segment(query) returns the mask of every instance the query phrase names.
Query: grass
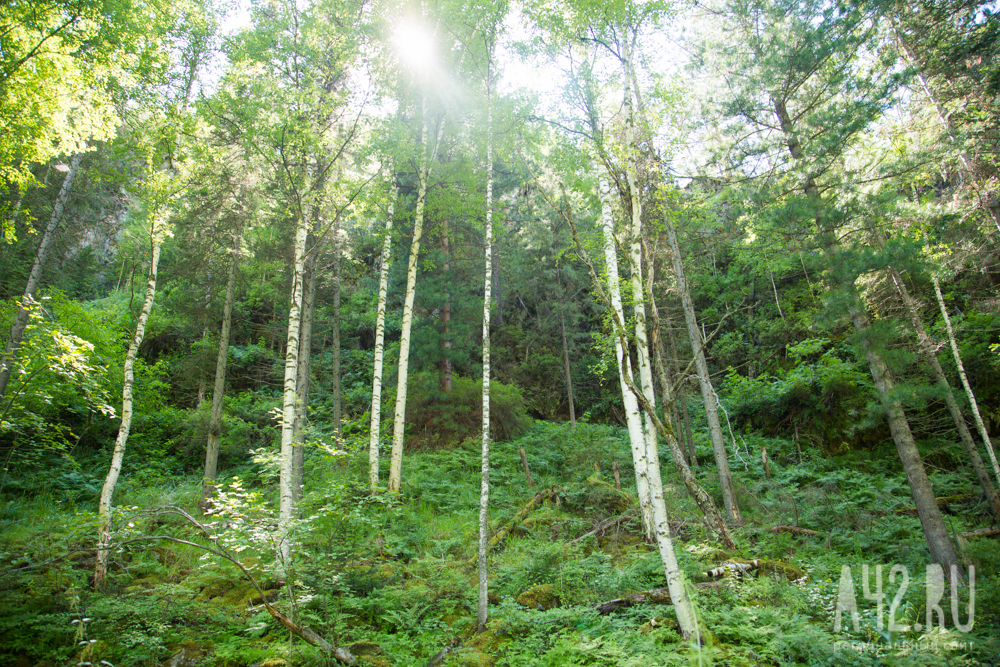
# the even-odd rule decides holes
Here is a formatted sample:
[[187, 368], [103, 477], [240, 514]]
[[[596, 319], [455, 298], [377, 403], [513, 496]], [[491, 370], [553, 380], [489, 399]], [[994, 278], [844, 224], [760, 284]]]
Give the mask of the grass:
[[[670, 606], [644, 604], [600, 617], [593, 606], [622, 594], [666, 585], [657, 551], [643, 539], [635, 522], [624, 521], [601, 533], [580, 539], [601, 521], [621, 514], [635, 496], [628, 449], [621, 432], [605, 426], [538, 424], [517, 441], [493, 444], [490, 529], [499, 530], [539, 488], [557, 488], [556, 500], [536, 509], [489, 558], [491, 605], [488, 632], [475, 636], [476, 592], [474, 557], [478, 529], [479, 443], [467, 442], [448, 450], [407, 452], [402, 496], [369, 496], [364, 443], [338, 459], [311, 453], [289, 586], [278, 585], [274, 540], [274, 482], [260, 469], [237, 470], [247, 493], [246, 521], [221, 529], [224, 542], [260, 580], [277, 605], [337, 645], [353, 645], [365, 665], [418, 665], [451, 646], [445, 665], [765, 665], [988, 664], [1000, 651], [992, 630], [1000, 621], [1000, 557], [989, 539], [961, 544], [965, 560], [976, 567], [975, 626], [968, 634], [954, 629], [947, 593], [942, 603], [949, 629], [926, 634], [915, 627], [926, 614], [926, 550], [916, 517], [891, 513], [910, 504], [904, 477], [893, 459], [873, 457], [845, 462], [813, 455], [803, 465], [779, 455], [794, 448], [768, 440], [773, 478], [766, 480], [748, 435], [744, 463], [735, 468], [746, 525], [736, 531], [739, 550], [727, 555], [710, 539], [665, 456], [663, 466], [671, 522], [681, 527], [674, 546], [690, 584], [705, 580], [701, 573], [727, 557], [780, 559], [807, 571], [809, 578], [792, 582], [779, 572], [747, 576], [715, 590], [692, 589], [703, 629], [701, 645], [680, 640]], [[0, 661], [25, 667], [78, 664], [161, 665], [184, 650], [186, 664], [240, 666], [284, 659], [288, 665], [324, 665], [326, 656], [290, 636], [265, 613], [236, 568], [197, 549], [169, 543], [133, 544], [117, 554], [107, 590], [97, 595], [87, 585], [93, 558], [85, 553], [96, 531], [91, 503], [50, 494], [9, 500], [0, 506], [0, 585], [6, 601], [0, 616]], [[154, 486], [126, 483], [117, 499], [121, 507], [181, 506], [194, 513], [201, 481], [192, 477], [166, 479]], [[878, 631], [874, 603], [863, 596], [860, 566], [882, 564], [887, 609], [901, 584], [888, 578], [893, 564], [906, 565], [910, 579], [893, 612], [902, 629]], [[861, 621], [859, 631], [832, 632], [842, 566], [851, 566]], [[125, 512], [118, 523], [136, 535], [158, 534], [199, 541], [193, 530], [171, 519]], [[549, 586], [561, 605], [544, 611], [517, 604], [518, 595], [539, 586]], [[972, 490], [964, 471], [939, 470], [934, 482], [951, 493]], [[973, 507], [947, 518], [956, 531], [976, 527], [986, 521]], [[778, 522], [821, 530], [815, 538], [769, 532]], [[525, 447], [537, 487], [526, 487], [517, 447]], [[623, 492], [614, 491], [611, 469], [616, 460], [622, 472]], [[711, 469], [704, 467], [698, 473], [712, 493]]]

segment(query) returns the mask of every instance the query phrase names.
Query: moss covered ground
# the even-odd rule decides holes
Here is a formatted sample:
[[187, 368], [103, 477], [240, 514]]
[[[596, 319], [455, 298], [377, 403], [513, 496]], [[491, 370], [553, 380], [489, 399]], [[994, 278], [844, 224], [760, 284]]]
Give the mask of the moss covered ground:
[[[251, 667], [332, 664], [332, 658], [288, 633], [262, 606], [265, 600], [335, 645], [349, 648], [361, 666], [731, 665], [987, 665], [1000, 663], [1000, 555], [995, 538], [957, 539], [964, 560], [976, 573], [958, 593], [957, 622], [947, 589], [927, 631], [927, 555], [918, 519], [905, 511], [912, 504], [898, 461], [869, 454], [850, 458], [810, 455], [800, 464], [792, 443], [744, 437], [733, 461], [746, 525], [735, 530], [738, 550], [725, 552], [705, 529], [663, 454], [665, 488], [676, 551], [697, 605], [701, 631], [696, 641], [681, 640], [669, 605], [660, 600], [598, 614], [597, 604], [666, 585], [659, 557], [638, 526], [626, 434], [605, 426], [538, 423], [519, 440], [493, 446], [490, 529], [500, 531], [541, 488], [553, 490], [489, 555], [491, 617], [485, 632], [476, 634], [476, 551], [479, 490], [479, 444], [406, 453], [402, 495], [368, 494], [364, 444], [347, 442], [339, 456], [318, 449], [308, 454], [306, 492], [294, 532], [294, 559], [287, 565], [276, 560], [275, 481], [266, 463], [228, 471], [216, 516], [197, 514], [198, 478], [124, 479], [115, 524], [118, 545], [108, 586], [100, 594], [91, 590], [96, 505], [88, 496], [24, 495], [3, 502], [0, 550], [0, 664], [35, 667], [88, 664]], [[990, 524], [975, 494], [950, 505], [946, 519], [955, 533]], [[974, 482], [963, 470], [937, 469], [931, 473], [938, 496], [972, 493]], [[850, 610], [842, 611], [841, 632], [833, 629], [846, 565], [851, 573], [859, 623], [855, 631]], [[760, 560], [751, 571], [714, 581], [703, 573], [723, 563]], [[870, 594], [881, 565], [884, 610], [880, 629], [876, 600], [866, 598], [861, 570], [868, 565]], [[210, 528], [208, 537], [164, 507], [181, 507]], [[771, 479], [767, 479], [753, 451], [763, 445], [769, 450]], [[536, 487], [527, 487], [517, 447], [524, 446]], [[222, 550], [238, 559], [260, 590], [238, 568], [202, 547]], [[817, 530], [815, 536], [771, 531], [780, 524]], [[710, 466], [701, 467], [697, 476], [717, 496]], [[611, 472], [616, 461], [624, 476], [618, 490]], [[709, 460], [709, 443], [703, 442], [700, 460]]]

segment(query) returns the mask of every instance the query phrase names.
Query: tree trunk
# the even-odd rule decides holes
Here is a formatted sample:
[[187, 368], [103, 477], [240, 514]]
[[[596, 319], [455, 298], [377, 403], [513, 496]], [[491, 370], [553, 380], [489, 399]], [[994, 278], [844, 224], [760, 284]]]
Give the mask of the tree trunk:
[[84, 154], [76, 153], [71, 160], [70, 166], [56, 199], [53, 211], [38, 248], [36, 255], [5, 350], [0, 360], [0, 398], [5, 395], [14, 363], [26, 329], [29, 317], [29, 308], [37, 293], [48, 256], [54, 243], [57, 229], [61, 221], [71, 188]]
[[[663, 311], [666, 322], [667, 337], [671, 359], [672, 373], [676, 387], [678, 410], [683, 427], [687, 451], [687, 459], [690, 466], [693, 470], [698, 467], [698, 463], [694, 448], [693, 438], [687, 404], [687, 383], [686, 378], [682, 378], [679, 367], [677, 348], [671, 319], [667, 311]], [[658, 312], [654, 312], [654, 322], [659, 323]], [[655, 299], [651, 301], [655, 309]]]
[[[623, 49], [625, 125], [626, 180], [628, 189], [630, 215], [629, 238], [629, 263], [631, 282], [636, 355], [641, 390], [648, 404], [655, 409], [656, 402], [646, 323], [646, 293], [643, 282], [642, 223], [642, 205], [636, 177], [635, 153], [638, 149], [635, 138], [631, 80], [629, 71], [630, 55], [627, 40], [623, 43]], [[646, 452], [648, 482], [651, 492], [655, 494], [657, 489], [662, 493], [656, 428], [651, 421], [651, 416], [643, 413], [643, 424]]]
[[371, 407], [370, 411], [371, 417], [369, 444], [369, 481], [370, 489], [374, 494], [379, 488], [379, 452], [381, 405], [381, 388], [383, 368], [385, 316], [388, 277], [391, 248], [391, 236], [395, 201], [397, 189], [393, 187], [388, 204], [386, 224], [381, 255], [380, 277], [377, 307], [374, 355], [373, 384]]
[[687, 282], [676, 232], [671, 222], [664, 217], [664, 225], [671, 252], [674, 271], [676, 277], [691, 346], [712, 442], [715, 461], [717, 466], [727, 519], [731, 524], [737, 526], [742, 525], [742, 519], [736, 498], [735, 491], [716, 403], [716, 395], [712, 385], [704, 352], [704, 340], [698, 326], [697, 319]]
[[491, 366], [490, 323], [493, 261], [492, 257], [493, 177], [492, 94], [491, 78], [492, 74], [492, 43], [489, 43], [487, 74], [487, 145], [486, 168], [486, 217], [484, 235], [484, 297], [482, 335], [483, 342], [482, 357], [483, 364], [481, 486], [479, 513], [477, 630], [481, 633], [484, 629], [488, 618], [488, 564], [487, 549], [489, 534], [488, 518], [489, 498], [490, 434], [490, 370]]
[[308, 230], [309, 211], [307, 207], [300, 215], [295, 235], [292, 278], [286, 342], [280, 450], [279, 504], [278, 530], [280, 569], [279, 577], [283, 580], [290, 565], [291, 551], [291, 538], [289, 534], [294, 506], [294, 476], [293, 453], [298, 381], [298, 375], [305, 265], [305, 249]]
[[415, 210], [414, 229], [408, 261], [406, 290], [402, 318], [396, 401], [394, 414], [393, 437], [387, 490], [391, 492], [399, 492], [401, 484], [401, 466], [404, 442], [404, 433], [410, 339], [417, 268], [429, 176], [431, 171], [431, 164], [436, 157], [445, 126], [444, 119], [441, 119], [436, 141], [430, 155], [427, 154], [427, 106], [424, 100], [420, 150], [419, 183]]
[[992, 443], [979, 409], [978, 405], [967, 376], [951, 323], [937, 277], [932, 276], [936, 296], [940, 311], [945, 322], [950, 344], [961, 382], [968, 398], [977, 428], [987, 450], [995, 476], [1000, 484], [1000, 469]]
[[334, 250], [334, 274], [333, 317], [331, 352], [332, 350], [333, 416], [335, 423], [335, 433], [337, 438], [341, 439], [343, 435], [342, 420], [342, 389], [341, 366], [341, 341], [342, 249], [340, 235], [340, 227], [341, 221], [339, 213], [335, 221], [334, 232], [335, 243]]
[[961, 440], [966, 450], [982, 489], [995, 515], [1000, 516], [1000, 497], [990, 478], [989, 474], [979, 453], [974, 440], [966, 424], [964, 417], [941, 365], [930, 338], [923, 325], [918, 306], [896, 269], [891, 269], [891, 275], [911, 320], [921, 351], [934, 373], [937, 383], [941, 387], [946, 405], [952, 417]]
[[234, 246], [229, 267], [217, 358], [211, 408], [200, 506], [203, 512], [208, 509], [215, 494], [215, 486], [221, 434], [222, 413], [232, 316], [239, 255], [241, 250], [242, 224], [234, 234]]
[[440, 314], [442, 330], [440, 346], [441, 350], [441, 357], [439, 373], [439, 384], [441, 391], [445, 394], [450, 394], [452, 390], [452, 367], [451, 356], [452, 342], [450, 338], [451, 304], [448, 283], [450, 268], [450, 256], [449, 227], [448, 220], [444, 219], [441, 224], [441, 232], [440, 245], [444, 256], [444, 260], [442, 268], [445, 279], [445, 297]]
[[292, 469], [291, 488], [293, 506], [302, 500], [304, 477], [304, 447], [308, 417], [312, 338], [314, 315], [317, 255], [315, 249], [305, 262], [303, 281], [303, 299], [301, 313], [298, 362], [296, 381], [295, 419], [293, 426]]
[[564, 369], [566, 384], [568, 407], [570, 418], [571, 426], [575, 428], [576, 423], [575, 406], [572, 383], [572, 378], [567, 336], [565, 322], [565, 314], [561, 312], [561, 337], [563, 353]]
[[947, 574], [953, 566], [962, 569], [936, 501], [931, 484], [910, 429], [901, 403], [893, 396], [894, 382], [885, 360], [872, 348], [868, 337], [870, 333], [867, 316], [861, 309], [858, 303], [854, 302], [851, 307], [851, 315], [854, 326], [861, 336], [861, 344], [868, 360], [872, 375], [886, 411], [886, 417], [906, 475], [929, 550], [932, 561], [940, 564]]
[[112, 500], [122, 466], [133, 417], [133, 397], [134, 365], [138, 350], [142, 343], [146, 325], [152, 309], [154, 300], [161, 241], [158, 221], [154, 217], [151, 232], [152, 250], [145, 299], [136, 324], [136, 328], [124, 362], [121, 422], [108, 472], [101, 492], [98, 509], [98, 513], [101, 518], [101, 526], [99, 530], [94, 579], [95, 590], [101, 590], [106, 580], [112, 522]]
[[[625, 376], [632, 376], [631, 362], [628, 350], [623, 346], [622, 336], [614, 335], [617, 366], [626, 419], [626, 424], [631, 445], [640, 511], [645, 532], [650, 537], [654, 536], [655, 527], [648, 473], [648, 452], [638, 403], [635, 396], [629, 391]], [[602, 209], [602, 224], [604, 239], [604, 249], [609, 299], [619, 322], [625, 322], [624, 312], [621, 299], [617, 257], [613, 229], [613, 222], [610, 198], [610, 188], [606, 174], [602, 171], [600, 175], [600, 194]]]
[[[914, 440], [902, 405], [893, 395], [894, 382], [887, 365], [881, 355], [871, 347], [868, 319], [854, 285], [854, 276], [834, 277], [849, 293], [849, 312], [855, 329], [858, 333], [877, 389], [886, 412], [887, 421], [907, 478], [932, 560], [940, 564], [949, 572], [951, 565], [961, 567], [936, 502], [931, 485]], [[814, 209], [812, 213], [818, 232], [827, 238], [823, 244], [835, 276], [843, 272], [844, 264], [834, 230], [829, 228], [824, 215], [825, 204], [814, 174], [806, 172], [802, 190]], [[789, 152], [795, 162], [800, 164], [804, 159], [804, 153], [784, 100], [781, 96], [772, 94], [771, 99]]]

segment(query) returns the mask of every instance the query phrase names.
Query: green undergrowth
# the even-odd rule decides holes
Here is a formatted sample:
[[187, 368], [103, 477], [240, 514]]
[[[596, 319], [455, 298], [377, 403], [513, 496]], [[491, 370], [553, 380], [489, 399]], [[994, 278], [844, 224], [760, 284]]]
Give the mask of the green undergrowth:
[[[643, 536], [635, 511], [634, 479], [626, 435], [606, 426], [538, 423], [516, 441], [494, 443], [491, 458], [491, 532], [509, 531], [489, 556], [491, 617], [485, 632], [475, 633], [480, 450], [474, 439], [449, 449], [410, 451], [403, 460], [403, 493], [371, 495], [367, 489], [367, 444], [363, 436], [349, 437], [341, 450], [318, 446], [308, 449], [306, 491], [294, 530], [294, 560], [285, 568], [277, 556], [276, 483], [267, 459], [226, 473], [216, 514], [204, 518], [196, 511], [199, 479], [181, 476], [152, 485], [125, 480], [118, 496], [111, 572], [104, 592], [91, 591], [97, 521], [90, 503], [45, 492], [11, 499], [1, 506], [0, 571], [0, 663], [26, 667], [59, 667], [78, 664], [263, 666], [331, 664], [323, 652], [289, 635], [262, 606], [268, 601], [337, 646], [349, 646], [361, 665], [425, 665], [447, 648], [439, 665], [459, 666], [670, 665], [991, 665], [1000, 651], [994, 630], [1000, 623], [1000, 558], [991, 539], [958, 540], [964, 561], [976, 569], [975, 582], [959, 592], [959, 624], [975, 611], [971, 632], [956, 627], [947, 590], [941, 603], [946, 627], [926, 633], [927, 552], [902, 471], [889, 454], [833, 459], [808, 451], [800, 464], [793, 443], [743, 434], [732, 462], [744, 519], [734, 552], [726, 552], [703, 527], [664, 450], [662, 457], [665, 492], [677, 556], [698, 610], [698, 638], [682, 640], [670, 605], [643, 603], [600, 616], [595, 606], [624, 595], [666, 586], [659, 553]], [[955, 533], [989, 524], [963, 468], [931, 470], [937, 494], [963, 497], [945, 509], [946, 520]], [[729, 559], [764, 561], [756, 571], [709, 588], [705, 571]], [[845, 565], [850, 568], [859, 615], [856, 632], [849, 612], [843, 612], [842, 632], [833, 632]], [[885, 594], [881, 631], [875, 603], [863, 595], [862, 565], [872, 586], [880, 565]], [[707, 445], [701, 444], [699, 478], [716, 497]], [[520, 508], [542, 490], [545, 497], [521, 522], [510, 524]], [[244, 567], [260, 591], [240, 569], [204, 548], [223, 549]], [[815, 529], [816, 536], [771, 531], [778, 525]], [[207, 535], [170, 507], [180, 508], [207, 527]], [[525, 451], [534, 485], [528, 486], [518, 448]], [[770, 479], [761, 464], [760, 448], [770, 452]], [[887, 627], [890, 604], [895, 626]]]

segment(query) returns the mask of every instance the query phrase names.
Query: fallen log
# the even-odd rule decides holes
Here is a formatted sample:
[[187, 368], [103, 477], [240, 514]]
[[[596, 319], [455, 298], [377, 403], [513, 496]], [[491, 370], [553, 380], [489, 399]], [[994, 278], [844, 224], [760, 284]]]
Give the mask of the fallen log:
[[[511, 531], [531, 513], [539, 503], [545, 500], [550, 500], [556, 497], [556, 491], [557, 487], [553, 486], [548, 489], [540, 491], [533, 496], [504, 527], [495, 534], [489, 541], [487, 547], [487, 551], [494, 549], [500, 545], [509, 535]], [[469, 560], [470, 564], [475, 564], [478, 560], [478, 552]]]
[[755, 559], [748, 561], [739, 561], [733, 560], [727, 561], [718, 567], [706, 571], [705, 575], [710, 578], [714, 578], [733, 573], [741, 573], [750, 571], [759, 568], [762, 564], [760, 560]]
[[145, 516], [175, 515], [180, 516], [200, 531], [213, 544], [214, 548], [200, 543], [171, 536], [160, 535], [144, 536], [128, 539], [118, 545], [164, 540], [197, 548], [217, 556], [235, 565], [242, 573], [244, 577], [260, 595], [263, 605], [270, 615], [284, 627], [303, 640], [327, 653], [340, 662], [351, 665], [357, 660], [347, 648], [333, 645], [306, 625], [297, 623], [267, 601], [266, 593], [258, 581], [239, 559], [229, 552], [220, 540], [218, 535], [179, 507], [167, 506], [144, 512]]
[[590, 536], [600, 533], [609, 528], [629, 519], [636, 517], [636, 510], [631, 510], [619, 516], [599, 523], [596, 528], [588, 532], [573, 540], [571, 543], [575, 544]]
[[[660, 604], [670, 604], [671, 600], [668, 588], [659, 588], [631, 594], [598, 604], [594, 607], [600, 615], [606, 615], [620, 608], [649, 603]], [[696, 588], [707, 589], [717, 589], [725, 582], [714, 581], [712, 582], [704, 582], [695, 584]]]
[[962, 538], [982, 537], [990, 537], [1000, 535], [1000, 525], [999, 525], [958, 533]]
[[795, 526], [779, 525], [770, 529], [770, 532], [777, 534], [783, 532], [796, 535], [813, 536], [819, 535], [821, 533], [815, 530], [803, 528]]

